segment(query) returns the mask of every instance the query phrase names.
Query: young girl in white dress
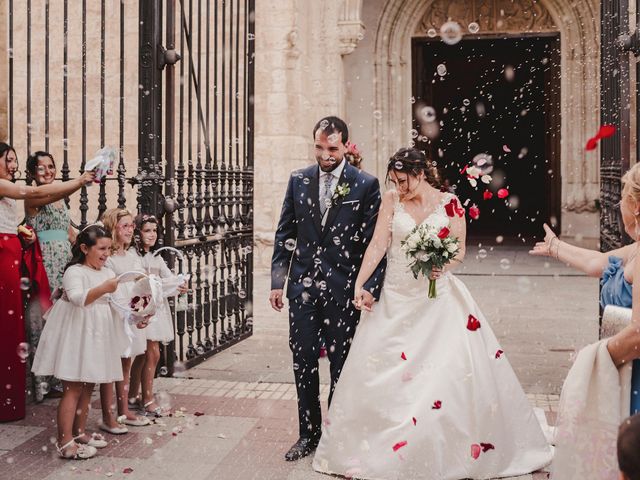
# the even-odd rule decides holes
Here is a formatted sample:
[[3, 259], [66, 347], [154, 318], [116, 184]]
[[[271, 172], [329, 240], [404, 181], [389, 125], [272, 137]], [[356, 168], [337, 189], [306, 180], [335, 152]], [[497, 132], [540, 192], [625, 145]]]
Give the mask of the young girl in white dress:
[[[147, 341], [146, 353], [136, 358], [131, 369], [130, 402], [137, 402], [141, 384], [142, 386], [141, 409], [145, 415], [165, 416], [168, 412], [155, 402], [153, 394], [153, 382], [157, 365], [160, 355], [159, 342], [167, 343], [174, 339], [174, 333], [170, 307], [166, 297], [163, 304], [145, 330]], [[159, 224], [155, 216], [140, 214], [135, 219], [134, 241], [137, 253], [141, 256], [143, 266], [147, 274], [153, 274], [165, 280], [175, 282], [178, 278], [167, 266], [162, 257], [153, 253], [157, 246]], [[181, 294], [186, 292], [186, 285], [182, 285], [178, 290]]]
[[123, 377], [119, 355], [126, 341], [118, 326], [118, 320], [114, 315], [108, 301], [108, 295], [117, 289], [118, 282], [113, 271], [104, 266], [110, 254], [111, 242], [110, 234], [101, 226], [93, 225], [84, 229], [78, 236], [72, 250], [73, 257], [66, 267], [63, 278], [64, 294], [45, 315], [46, 321], [34, 359], [33, 372], [37, 375], [53, 375], [62, 381], [63, 393], [57, 409], [58, 434], [56, 446], [60, 456], [69, 459], [84, 459], [94, 456], [97, 448], [105, 447], [107, 443], [101, 435], [85, 433], [89, 404], [94, 384], [121, 381]]
[[[129, 410], [128, 395], [132, 359], [139, 355], [143, 355], [146, 349], [146, 335], [144, 329], [148, 324], [146, 320], [137, 324], [135, 328], [129, 329], [130, 341], [120, 353], [122, 364], [123, 380], [116, 383], [116, 390], [118, 419], [114, 418], [112, 410], [113, 398], [113, 384], [103, 384], [100, 389], [103, 420], [99, 428], [113, 434], [123, 434], [128, 432], [127, 428], [121, 424], [132, 426], [145, 426], [151, 423], [148, 418], [138, 416]], [[116, 276], [129, 272], [137, 272], [144, 273], [140, 257], [134, 250], [129, 248], [132, 242], [133, 232], [134, 227], [132, 214], [127, 210], [114, 208], [106, 211], [102, 217], [105, 227], [111, 234], [112, 239], [111, 254], [106, 265], [115, 272]], [[126, 303], [135, 281], [135, 277], [125, 277], [120, 283], [113, 297], [121, 303]], [[121, 317], [120, 328], [125, 332], [125, 324], [128, 320]]]

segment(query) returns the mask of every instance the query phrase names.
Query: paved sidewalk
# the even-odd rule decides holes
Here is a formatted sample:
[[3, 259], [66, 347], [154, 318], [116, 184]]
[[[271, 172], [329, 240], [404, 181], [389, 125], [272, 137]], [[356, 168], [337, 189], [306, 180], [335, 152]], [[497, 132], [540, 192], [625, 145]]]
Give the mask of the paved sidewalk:
[[[287, 340], [287, 315], [274, 313], [265, 306], [268, 293], [268, 274], [258, 272], [255, 277], [254, 305], [255, 333], [251, 338], [215, 356], [187, 373], [188, 378], [159, 378], [156, 383], [157, 395], [170, 402], [175, 414], [171, 417], [160, 419], [150, 427], [130, 428], [131, 433], [123, 436], [106, 435], [111, 444], [94, 458], [83, 462], [64, 461], [55, 456], [55, 400], [28, 407], [27, 418], [23, 421], [0, 425], [0, 479], [51, 479], [88, 478], [222, 480], [280, 479], [295, 480], [332, 478], [312, 472], [310, 458], [291, 463], [283, 461], [283, 454], [297, 438], [295, 391]], [[597, 280], [579, 276], [564, 267], [527, 256], [523, 249], [504, 248], [489, 250], [478, 259], [477, 247], [470, 249], [460, 278], [466, 283], [490, 322], [533, 405], [543, 409], [550, 424], [554, 423], [561, 385], [570, 365], [573, 352], [597, 338]], [[95, 429], [100, 415], [97, 395], [90, 414], [89, 429]], [[548, 477], [545, 472], [517, 478], [540, 480]], [[323, 381], [328, 380], [327, 361], [321, 360]], [[326, 384], [321, 393], [326, 399]]]

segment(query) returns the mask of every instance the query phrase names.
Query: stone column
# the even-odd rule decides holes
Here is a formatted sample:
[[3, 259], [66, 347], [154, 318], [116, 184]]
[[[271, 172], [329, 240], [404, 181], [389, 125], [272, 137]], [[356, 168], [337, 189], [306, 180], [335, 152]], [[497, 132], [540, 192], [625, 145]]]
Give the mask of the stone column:
[[338, 23], [341, 1], [329, 0], [322, 2], [308, 2], [304, 0], [264, 0], [256, 3], [256, 75], [255, 106], [255, 211], [256, 268], [269, 268], [273, 238], [280, 214], [282, 202], [290, 172], [313, 162], [312, 129], [316, 121], [327, 114], [343, 115], [343, 78]]

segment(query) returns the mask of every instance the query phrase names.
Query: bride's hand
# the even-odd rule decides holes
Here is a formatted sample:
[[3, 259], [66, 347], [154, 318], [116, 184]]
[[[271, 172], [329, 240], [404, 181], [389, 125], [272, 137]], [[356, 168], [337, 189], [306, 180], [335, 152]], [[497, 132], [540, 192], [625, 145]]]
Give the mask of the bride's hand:
[[529, 251], [529, 254], [536, 256], [552, 256], [552, 247], [559, 241], [556, 234], [552, 231], [550, 227], [546, 223], [543, 225], [545, 232], [544, 241], [536, 243], [532, 250]]
[[354, 295], [354, 298], [352, 302], [357, 310], [372, 311], [372, 306], [374, 302], [374, 298], [372, 294], [363, 288], [361, 287], [356, 287]]
[[439, 278], [443, 275], [444, 271], [444, 269], [433, 267], [429, 277], [430, 280], [435, 280]]

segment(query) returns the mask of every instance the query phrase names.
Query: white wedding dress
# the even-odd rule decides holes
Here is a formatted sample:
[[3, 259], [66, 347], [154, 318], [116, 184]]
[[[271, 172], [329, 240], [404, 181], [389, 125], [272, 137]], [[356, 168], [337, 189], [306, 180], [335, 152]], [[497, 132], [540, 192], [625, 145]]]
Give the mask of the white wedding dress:
[[[552, 454], [536, 416], [493, 332], [464, 284], [449, 272], [437, 281], [437, 299], [428, 299], [428, 279], [421, 277], [415, 280], [407, 266], [409, 262], [400, 248], [400, 243], [414, 227], [416, 223], [397, 201], [392, 225], [392, 243], [388, 251], [388, 265], [381, 297], [371, 313], [363, 314], [333, 397], [313, 463], [315, 471], [365, 479], [423, 479], [436, 480], [483, 479], [522, 475], [542, 468], [550, 463]], [[443, 206], [452, 198], [447, 194], [436, 211], [425, 220], [440, 227], [450, 224]]]

